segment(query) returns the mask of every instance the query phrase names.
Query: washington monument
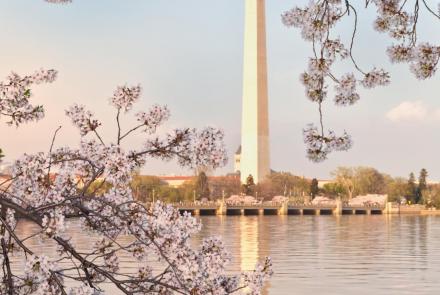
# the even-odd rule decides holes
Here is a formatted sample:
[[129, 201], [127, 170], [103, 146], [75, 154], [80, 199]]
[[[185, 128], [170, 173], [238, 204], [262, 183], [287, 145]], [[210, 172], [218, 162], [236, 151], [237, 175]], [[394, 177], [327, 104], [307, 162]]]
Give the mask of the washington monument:
[[239, 168], [241, 175], [241, 181], [244, 183], [249, 175], [253, 176], [255, 183], [263, 180], [270, 172], [269, 141], [268, 104], [267, 69], [266, 44], [265, 0], [245, 0], [245, 23], [244, 46], [243, 84], [242, 115], [241, 152], [239, 160]]

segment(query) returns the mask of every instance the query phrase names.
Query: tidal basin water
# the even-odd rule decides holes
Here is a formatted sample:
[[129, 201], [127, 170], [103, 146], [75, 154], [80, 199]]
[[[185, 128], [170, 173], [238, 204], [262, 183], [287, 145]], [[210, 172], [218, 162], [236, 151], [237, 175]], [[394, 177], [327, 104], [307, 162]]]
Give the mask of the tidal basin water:
[[[205, 236], [221, 235], [233, 257], [230, 271], [251, 270], [258, 260], [270, 255], [273, 261], [275, 274], [264, 290], [264, 294], [354, 294], [358, 295], [365, 294], [440, 294], [440, 217], [428, 216], [393, 216], [381, 215], [365, 216], [356, 215], [352, 216], [202, 216], [203, 229], [195, 239], [195, 243]], [[73, 240], [82, 248], [87, 248], [94, 239], [88, 234], [83, 232], [76, 221], [72, 221], [69, 230], [73, 236]], [[19, 231], [30, 233], [34, 230], [26, 222], [20, 222]], [[54, 246], [42, 244], [41, 251], [55, 253]], [[121, 257], [125, 269], [130, 269], [130, 257]], [[107, 294], [119, 294], [116, 290]]]

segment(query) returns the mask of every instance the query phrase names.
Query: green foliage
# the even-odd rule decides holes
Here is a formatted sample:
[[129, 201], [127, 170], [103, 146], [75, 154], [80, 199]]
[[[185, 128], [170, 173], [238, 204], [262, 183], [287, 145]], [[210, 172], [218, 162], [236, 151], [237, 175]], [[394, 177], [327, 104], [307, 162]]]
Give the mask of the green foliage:
[[356, 187], [355, 191], [358, 195], [373, 194], [384, 194], [386, 190], [386, 186], [385, 179], [384, 175], [375, 169], [368, 167], [358, 167], [355, 171], [356, 183]]
[[243, 193], [248, 196], [253, 196], [255, 192], [255, 183], [252, 175], [249, 175], [246, 180], [246, 182], [242, 187], [242, 193]]
[[381, 173], [376, 169], [369, 167], [339, 167], [332, 173], [335, 178], [335, 184], [325, 184], [323, 190], [324, 194], [331, 196], [335, 196], [340, 193], [350, 198], [360, 195], [371, 194], [388, 194], [388, 201], [400, 202], [401, 198], [405, 197], [407, 201], [413, 204], [423, 202], [423, 193], [427, 188], [427, 183], [426, 179], [428, 174], [425, 168], [421, 170], [419, 178], [419, 185], [416, 184], [416, 179], [414, 173], [410, 174], [408, 179], [400, 178], [394, 178], [386, 174]]
[[204, 198], [208, 199], [210, 196], [209, 182], [205, 172], [200, 172], [196, 180], [195, 184], [195, 188], [197, 199], [200, 200]]
[[[287, 172], [273, 172], [264, 180], [256, 184], [250, 174], [245, 184], [241, 184], [238, 176], [225, 176], [208, 178], [205, 173], [201, 172], [198, 177], [184, 183], [177, 188], [168, 186], [157, 177], [135, 175], [133, 178], [132, 187], [135, 199], [144, 202], [152, 201], [154, 192], [155, 200], [161, 200], [165, 202], [193, 201], [194, 197], [199, 200], [203, 198], [208, 198], [212, 200], [221, 199], [224, 192], [226, 198], [232, 195], [241, 193], [253, 196], [259, 199], [269, 200], [278, 195], [291, 196], [297, 198], [310, 195], [314, 198], [319, 192], [332, 199], [340, 196], [350, 198], [350, 192], [352, 196], [371, 194], [387, 194], [390, 201], [399, 202], [403, 196], [412, 203], [427, 201], [427, 197], [435, 201], [437, 197], [435, 188], [428, 186], [426, 181], [427, 173], [425, 169], [420, 172], [419, 185], [416, 184], [415, 175], [411, 173], [409, 179], [401, 178], [394, 178], [369, 167], [339, 167], [333, 173], [336, 182], [325, 184], [322, 189], [318, 189], [318, 179], [306, 179]], [[108, 184], [97, 183], [92, 185], [93, 188], [99, 187], [98, 194], [102, 194], [109, 188]], [[417, 193], [421, 194], [419, 199], [415, 198]]]
[[103, 180], [96, 180], [90, 185], [86, 193], [97, 196], [101, 196], [104, 194], [112, 187], [110, 183], [106, 182]]
[[344, 187], [339, 183], [334, 182], [332, 183], [328, 183], [324, 184], [323, 188], [323, 192], [327, 197], [334, 198], [341, 196], [348, 194], [347, 193]]
[[246, 185], [249, 186], [254, 186], [255, 184], [254, 180], [252, 175], [249, 175], [246, 180]]
[[194, 201], [194, 196], [196, 190], [195, 179], [184, 182], [181, 186], [178, 187], [179, 197], [179, 201]]
[[310, 186], [310, 194], [313, 200], [314, 197], [315, 199], [315, 197], [319, 192], [318, 180], [315, 178], [313, 178]]
[[134, 175], [131, 185], [135, 200], [142, 202], [152, 201], [153, 197], [153, 193], [158, 194], [162, 190], [165, 185], [158, 177], [154, 176], [148, 176]]
[[393, 202], [400, 202], [402, 197], [403, 197], [407, 196], [408, 192], [408, 183], [406, 179], [404, 178], [396, 177], [398, 178], [389, 178], [387, 182], [386, 192], [388, 196], [388, 201]]
[[288, 172], [272, 172], [266, 179], [257, 184], [256, 189], [258, 193], [258, 197], [264, 198], [265, 200], [269, 200], [273, 197], [279, 195], [301, 197], [305, 195], [310, 195], [311, 181], [302, 177], [296, 176]]
[[159, 177], [153, 176], [148, 176], [134, 175], [131, 185], [133, 192], [135, 200], [142, 202], [150, 202], [154, 200], [160, 200], [167, 203], [175, 202], [188, 201], [193, 201], [195, 189], [194, 181], [188, 181], [184, 183], [178, 187], [172, 187], [167, 184], [162, 182]]
[[344, 192], [346, 196], [350, 199], [355, 196], [369, 194], [382, 194], [386, 193], [387, 187], [387, 182], [390, 177], [381, 173], [375, 169], [370, 167], [339, 167], [332, 173], [335, 178], [336, 182], [337, 183], [344, 188]]
[[224, 193], [226, 198], [232, 195], [236, 195], [240, 194], [241, 190], [241, 184], [239, 176], [221, 176], [219, 177], [214, 177], [209, 180], [211, 195], [211, 199], [221, 199]]
[[428, 207], [433, 207], [437, 209], [440, 209], [440, 184], [435, 184], [437, 185], [431, 185], [426, 187], [426, 188], [422, 193], [422, 197]]
[[157, 192], [155, 190], [155, 201], [159, 200], [166, 203], [171, 203], [185, 201], [189, 200], [185, 198], [182, 193], [182, 191], [179, 186], [179, 188], [172, 187], [167, 185], [160, 186]]
[[415, 202], [418, 203], [422, 203], [423, 201], [423, 193], [427, 188], [427, 178], [428, 174], [427, 170], [423, 168], [424, 169], [421, 169], [419, 177], [419, 181], [418, 188], [417, 186], [415, 197], [416, 195]]
[[4, 159], [5, 154], [4, 156], [3, 151], [0, 147], [0, 162], [1, 164], [3, 157]]
[[334, 171], [332, 173], [333, 177], [334, 176], [336, 183], [340, 186], [344, 188], [344, 191], [347, 198], [350, 199], [352, 198], [355, 192], [356, 186], [356, 172], [355, 168], [349, 167], [339, 167]]
[[421, 168], [419, 179], [419, 189], [422, 190], [426, 189], [427, 187], [427, 178], [428, 174], [427, 170], [423, 168], [422, 170]]
[[413, 172], [411, 172], [408, 180], [407, 187], [407, 193], [405, 197], [406, 197], [407, 201], [413, 203], [413, 204], [416, 203], [417, 197], [417, 187], [415, 181], [415, 177]]

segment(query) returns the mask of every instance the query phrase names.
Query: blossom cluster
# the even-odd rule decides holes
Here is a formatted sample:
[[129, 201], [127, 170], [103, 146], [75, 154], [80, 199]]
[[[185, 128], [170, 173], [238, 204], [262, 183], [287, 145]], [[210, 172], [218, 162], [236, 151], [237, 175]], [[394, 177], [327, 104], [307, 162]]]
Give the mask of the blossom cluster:
[[360, 98], [359, 94], [356, 91], [356, 86], [357, 82], [354, 75], [352, 74], [346, 74], [346, 75], [342, 77], [339, 81], [339, 82], [335, 87], [336, 94], [335, 97], [335, 101], [336, 105], [343, 105], [341, 106], [351, 105], [357, 102]]
[[326, 137], [322, 132], [319, 132], [318, 128], [312, 124], [309, 124], [303, 131], [304, 141], [307, 147], [307, 156], [311, 161], [316, 162], [321, 162], [327, 159], [329, 153], [333, 151], [345, 151], [351, 148], [353, 143], [351, 138], [345, 131], [342, 136], [337, 136], [333, 131], [329, 131], [329, 133]]
[[54, 274], [58, 269], [57, 265], [48, 257], [43, 255], [39, 256], [35, 255], [29, 255], [26, 260], [24, 271], [26, 276], [24, 280], [29, 283], [24, 285], [19, 291], [22, 292], [16, 294], [56, 294], [61, 291], [58, 285], [49, 283], [51, 280]]
[[66, 114], [71, 120], [74, 125], [80, 130], [81, 136], [85, 136], [90, 132], [94, 131], [102, 124], [98, 120], [93, 118], [93, 113], [85, 109], [85, 106], [76, 104], [71, 106], [67, 111], [66, 109]]
[[65, 217], [64, 212], [60, 210], [56, 210], [49, 212], [49, 214], [44, 216], [42, 220], [42, 225], [45, 230], [46, 235], [49, 237], [60, 236], [64, 233], [65, 233], [66, 228]]
[[154, 105], [148, 112], [138, 112], [136, 115], [137, 119], [140, 123], [144, 125], [144, 132], [150, 133], [154, 133], [156, 131], [157, 127], [161, 125], [164, 121], [168, 120], [170, 116], [170, 112], [168, 108], [165, 106]]
[[[2, 252], [9, 256], [18, 253], [24, 257], [26, 265], [23, 273], [13, 273], [13, 279], [0, 282], [1, 294], [14, 290], [14, 294], [64, 294], [79, 295], [102, 294], [100, 286], [110, 282], [124, 294], [144, 294], [148, 293], [169, 294], [230, 294], [248, 290], [253, 294], [260, 294], [263, 284], [272, 274], [270, 259], [258, 265], [254, 271], [235, 275], [225, 271], [231, 257], [219, 237], [206, 238], [199, 247], [194, 248], [190, 238], [201, 230], [201, 223], [189, 214], [181, 215], [174, 207], [158, 202], [151, 204], [143, 204], [134, 200], [130, 185], [133, 174], [145, 164], [147, 159], [153, 157], [168, 159], [176, 158], [181, 165], [192, 167], [201, 165], [217, 168], [223, 166], [226, 160], [222, 131], [211, 127], [200, 130], [187, 128], [175, 130], [163, 138], [151, 134], [169, 115], [168, 110], [157, 106], [142, 115], [141, 123], [125, 133], [119, 128], [117, 142], [103, 143], [97, 130], [98, 122], [85, 107], [75, 105], [66, 112], [80, 132], [81, 142], [77, 148], [63, 147], [54, 149], [49, 152], [23, 156], [14, 163], [12, 170], [12, 180], [8, 189], [0, 191], [0, 205], [8, 206], [7, 225], [12, 231], [15, 227], [17, 213], [30, 219], [41, 230], [35, 234], [42, 239], [50, 239], [58, 245], [59, 258], [51, 259], [43, 255], [35, 255], [32, 247], [20, 246], [26, 237], [20, 238], [7, 232], [3, 237], [20, 247], [12, 252], [13, 247], [7, 245]], [[67, 226], [67, 216], [72, 214], [80, 217], [83, 228], [99, 237], [90, 249], [78, 249], [66, 230]], [[137, 149], [126, 150], [123, 145], [123, 139], [142, 127], [150, 129], [146, 143]], [[137, 261], [135, 274], [126, 274], [120, 266], [121, 255], [131, 256]], [[127, 99], [116, 100], [114, 104], [119, 119], [120, 109], [130, 110], [135, 99], [130, 94]], [[64, 287], [67, 280], [75, 280], [81, 284], [70, 288]], [[97, 139], [83, 137], [92, 130]], [[152, 267], [151, 261], [159, 261], [163, 267]], [[2, 259], [3, 271], [8, 262]], [[12, 277], [4, 272], [4, 278]]]
[[296, 7], [282, 14], [282, 22], [288, 27], [296, 27], [301, 29], [302, 36], [305, 40], [309, 41], [326, 39], [327, 32], [332, 28], [343, 15], [343, 12], [341, 4], [342, 0], [333, 0], [329, 1], [325, 1], [325, 5], [322, 4], [323, 1], [310, 1], [309, 5], [304, 8]]
[[78, 287], [74, 287], [70, 289], [69, 295], [94, 295], [96, 294], [94, 289], [91, 287], [85, 284], [82, 284], [82, 285]]
[[410, 65], [411, 70], [415, 75], [419, 79], [426, 79], [431, 77], [435, 74], [440, 58], [440, 46], [434, 46], [427, 43], [423, 43], [414, 48], [414, 56]]
[[170, 133], [163, 139], [156, 138], [146, 141], [145, 148], [150, 156], [168, 161], [173, 155], [177, 155], [178, 161], [182, 166], [187, 166], [192, 168], [201, 167], [209, 167], [215, 169], [224, 166], [227, 161], [227, 155], [223, 141], [224, 135], [222, 130], [212, 127], [208, 127], [199, 131], [195, 129], [176, 129]]
[[413, 16], [405, 10], [401, 9], [402, 5], [402, 0], [395, 1], [385, 0], [374, 0], [372, 1], [376, 6], [378, 15], [375, 21], [374, 26], [375, 29], [380, 32], [387, 32], [393, 38], [398, 39], [402, 39], [412, 34], [412, 27], [415, 20]]
[[389, 84], [390, 82], [390, 75], [382, 69], [378, 69], [374, 68], [373, 70], [365, 74], [364, 78], [362, 81], [362, 85], [366, 88], [373, 88], [377, 86], [385, 86]]
[[47, 70], [41, 69], [30, 75], [21, 76], [16, 73], [12, 73], [2, 82], [0, 82], [0, 117], [4, 116], [9, 118], [7, 124], [19, 126], [21, 124], [33, 121], [38, 121], [44, 117], [44, 108], [40, 105], [33, 105], [29, 102], [32, 96], [32, 92], [30, 87], [34, 84], [51, 83], [56, 79], [57, 73], [55, 70]]
[[[320, 125], [323, 125], [322, 105], [329, 92], [329, 85], [334, 83], [334, 103], [339, 106], [348, 106], [354, 104], [361, 99], [356, 87], [360, 85], [367, 89], [379, 86], [387, 86], [390, 82], [390, 74], [383, 69], [375, 68], [368, 72], [361, 69], [354, 57], [352, 51], [358, 24], [358, 14], [355, 8], [357, 4], [353, 1], [327, 0], [319, 1], [313, 0], [303, 7], [296, 7], [282, 14], [281, 19], [285, 26], [299, 29], [304, 40], [311, 43], [314, 55], [309, 59], [308, 69], [300, 77], [300, 81], [304, 85], [306, 97], [319, 105]], [[436, 71], [440, 57], [440, 47], [426, 43], [417, 44], [417, 24], [419, 12], [419, 4], [415, 5], [412, 12], [407, 7], [407, 1], [401, 0], [365, 0], [365, 6], [374, 5], [377, 9], [377, 17], [373, 26], [377, 31], [386, 33], [398, 43], [389, 47], [387, 52], [392, 62], [406, 62], [410, 64], [410, 68], [417, 78], [424, 79], [432, 77]], [[330, 152], [339, 148], [329, 148], [327, 144], [337, 138], [331, 131], [326, 136], [322, 131], [316, 137], [312, 128], [307, 127], [305, 130], [308, 156], [315, 155], [310, 158], [324, 160]], [[344, 17], [352, 18], [354, 22], [352, 35], [347, 43], [333, 33]], [[358, 74], [352, 73], [343, 74], [340, 78], [332, 72], [337, 59], [350, 59]], [[345, 149], [350, 147], [348, 138], [345, 134], [341, 138]], [[440, 18], [424, 1], [427, 10], [438, 18]], [[311, 138], [318, 139], [310, 141]]]
[[124, 110], [126, 112], [130, 110], [135, 102], [138, 100], [141, 94], [141, 89], [140, 85], [136, 85], [138, 86], [127, 87], [129, 86], [119, 86], [115, 91], [111, 99], [110, 100], [111, 104], [117, 108], [120, 109]]
[[325, 98], [327, 94], [325, 82], [325, 78], [329, 71], [329, 65], [326, 59], [320, 58], [322, 59], [310, 59], [308, 71], [301, 74], [300, 79], [305, 87], [306, 91], [306, 95], [311, 101], [321, 103]]
[[[406, 62], [410, 64], [411, 72], [419, 79], [426, 79], [431, 77], [435, 74], [438, 64], [440, 56], [440, 46], [427, 43], [417, 43], [417, 28], [419, 13], [419, 5], [411, 6], [411, 10], [406, 9], [406, 1], [376, 0], [372, 2], [376, 5], [378, 15], [375, 22], [375, 29], [380, 32], [388, 33], [391, 38], [399, 43], [391, 45], [387, 50], [389, 57], [392, 62]], [[437, 16], [432, 8], [428, 7], [428, 3], [423, 2], [429, 12], [440, 19], [440, 8]]]

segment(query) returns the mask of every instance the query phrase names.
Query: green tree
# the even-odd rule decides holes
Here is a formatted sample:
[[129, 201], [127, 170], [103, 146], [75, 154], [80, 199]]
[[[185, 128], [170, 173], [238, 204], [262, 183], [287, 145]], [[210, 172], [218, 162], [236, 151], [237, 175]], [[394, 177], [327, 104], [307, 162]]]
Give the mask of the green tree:
[[142, 202], [153, 201], [153, 191], [157, 197], [162, 188], [166, 186], [159, 178], [155, 176], [151, 176], [135, 174], [131, 183], [131, 186], [135, 200]]
[[315, 197], [319, 192], [318, 180], [315, 178], [313, 178], [310, 186], [310, 193], [313, 200]]
[[440, 187], [439, 183], [434, 185], [429, 185], [424, 191], [423, 189], [422, 195], [423, 199], [428, 207], [434, 207], [438, 209], [440, 209]]
[[413, 172], [411, 172], [409, 176], [408, 182], [407, 185], [407, 192], [405, 198], [406, 196], [407, 201], [411, 202], [412, 203], [416, 203], [416, 199], [417, 187], [415, 181], [415, 177]]
[[209, 198], [210, 196], [209, 181], [207, 176], [205, 172], [201, 171], [203, 172], [200, 172], [196, 180], [195, 187], [197, 198], [198, 199]]
[[178, 194], [179, 192], [178, 201], [193, 201], [196, 193], [196, 179], [193, 178], [193, 179], [186, 181], [181, 185], [177, 188]]
[[417, 186], [415, 202], [417, 203], [421, 203], [423, 200], [423, 193], [427, 188], [427, 178], [428, 174], [427, 170], [423, 168], [420, 172], [419, 179], [418, 188]]
[[87, 190], [88, 193], [97, 196], [101, 196], [108, 192], [112, 186], [111, 184], [105, 181], [101, 180], [95, 180], [95, 181], [91, 183]]
[[154, 190], [155, 196], [155, 200], [159, 200], [166, 203], [172, 203], [177, 202], [184, 201], [180, 189], [178, 188], [167, 185], [164, 185], [160, 187], [159, 186], [158, 191]]
[[2, 150], [0, 147], [0, 162], [1, 164], [3, 157], [4, 159], [4, 155]]
[[252, 175], [249, 175], [246, 180], [246, 183], [242, 185], [242, 191], [245, 195], [252, 196], [254, 195], [255, 189], [255, 184], [254, 179]]
[[332, 182], [330, 183], [328, 183], [324, 184], [323, 189], [323, 193], [327, 196], [333, 198], [335, 198], [342, 195], [346, 195], [347, 194], [345, 188], [340, 183]]
[[347, 197], [349, 200], [353, 198], [354, 192], [356, 188], [356, 172], [354, 168], [348, 167], [338, 167], [332, 174], [335, 178], [336, 183], [343, 187]]
[[339, 186], [343, 187], [344, 194], [350, 199], [354, 197], [359, 195], [374, 194], [384, 194], [387, 189], [387, 183], [393, 179], [389, 176], [381, 173], [374, 168], [368, 167], [339, 167], [331, 173], [335, 177], [335, 181]]
[[387, 182], [386, 193], [388, 196], [388, 200], [391, 202], [400, 202], [402, 197], [406, 197], [408, 193], [408, 183], [407, 179], [398, 177], [396, 178], [392, 178]]
[[258, 192], [258, 197], [267, 200], [271, 200], [275, 196], [283, 195], [286, 196], [294, 195], [295, 196], [309, 194], [310, 190], [310, 185], [311, 181], [308, 179], [294, 175], [288, 172], [272, 172], [269, 176], [255, 185], [255, 192]]
[[224, 192], [226, 198], [232, 195], [236, 195], [240, 194], [241, 190], [241, 184], [239, 176], [232, 175], [230, 176], [224, 176], [214, 177], [209, 180], [209, 184], [211, 193], [211, 199], [222, 198]]
[[373, 168], [369, 167], [356, 167], [355, 170], [355, 176], [356, 190], [355, 188], [356, 195], [377, 194], [381, 194], [385, 193], [386, 189], [386, 185], [385, 176], [377, 170]]

